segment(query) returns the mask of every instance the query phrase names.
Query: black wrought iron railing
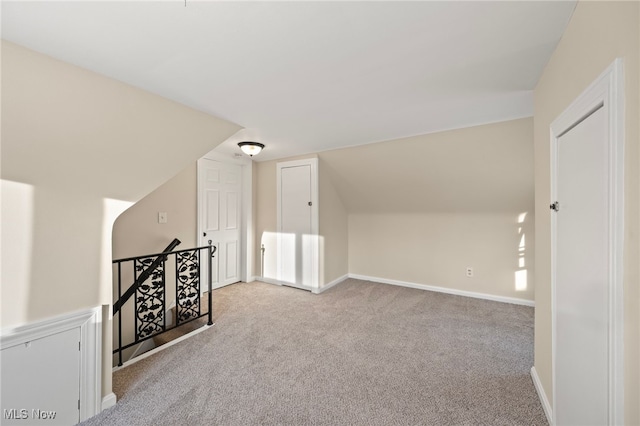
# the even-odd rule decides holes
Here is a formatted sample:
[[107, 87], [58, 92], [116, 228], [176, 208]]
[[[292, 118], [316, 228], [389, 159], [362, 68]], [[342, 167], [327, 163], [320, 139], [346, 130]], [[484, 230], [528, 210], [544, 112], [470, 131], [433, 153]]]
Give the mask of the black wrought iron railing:
[[[216, 248], [212, 245], [173, 251], [169, 251], [181, 242], [174, 240], [164, 252], [147, 255], [114, 260], [113, 265], [117, 283], [117, 299], [113, 309], [115, 322], [117, 317], [117, 348], [112, 352], [118, 355], [118, 367], [123, 364], [123, 351], [170, 330], [208, 315], [208, 325], [212, 325], [212, 261]], [[168, 320], [167, 299], [175, 301], [175, 308], [172, 320]], [[203, 289], [207, 291], [207, 312], [203, 313], [202, 298]], [[122, 293], [122, 282], [134, 283]], [[128, 335], [130, 341], [123, 344], [123, 334]], [[203, 271], [202, 262], [206, 262], [207, 267]], [[126, 302], [133, 297], [132, 306]], [[173, 282], [173, 286], [166, 283]]]
[[[157, 256], [139, 276], [137, 276], [135, 282], [130, 286], [128, 288], [123, 295], [119, 296], [118, 300], [113, 304], [113, 315], [115, 315], [120, 309], [130, 298], [136, 291], [143, 282], [147, 280], [150, 276], [157, 268], [161, 262], [166, 261], [167, 256]], [[175, 237], [170, 244], [161, 253], [170, 253], [182, 242]], [[113, 261], [114, 264], [133, 259], [131, 258], [127, 259], [122, 259]]]

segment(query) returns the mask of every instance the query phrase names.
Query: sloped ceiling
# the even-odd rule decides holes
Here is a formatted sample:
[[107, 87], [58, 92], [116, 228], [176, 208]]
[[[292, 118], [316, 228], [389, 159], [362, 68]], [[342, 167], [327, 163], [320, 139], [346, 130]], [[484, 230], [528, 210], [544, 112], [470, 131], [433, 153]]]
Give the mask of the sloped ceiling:
[[514, 220], [520, 213], [533, 211], [534, 195], [533, 118], [526, 118], [510, 121], [354, 147], [323, 152], [319, 154], [321, 170], [329, 176], [348, 212], [376, 214], [397, 213], [504, 213], [513, 214]]
[[561, 36], [575, 6], [575, 2], [241, 2], [177, 1], [157, 2], [58, 2], [2, 2], [2, 38], [122, 81], [236, 123], [246, 128], [218, 148], [232, 155], [239, 140], [252, 139], [265, 143], [268, 148], [255, 159], [260, 161], [530, 116], [532, 112], [532, 91], [543, 68]]

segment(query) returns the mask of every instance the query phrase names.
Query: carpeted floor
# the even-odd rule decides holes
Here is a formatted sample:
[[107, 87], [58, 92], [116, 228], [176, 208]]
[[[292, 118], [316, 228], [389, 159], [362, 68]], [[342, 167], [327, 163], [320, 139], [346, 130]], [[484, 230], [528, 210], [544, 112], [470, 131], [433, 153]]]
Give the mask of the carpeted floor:
[[247, 425], [269, 424], [290, 425], [547, 425], [529, 373], [533, 360], [533, 308], [417, 290], [350, 279], [319, 295], [295, 289], [260, 283], [236, 284], [214, 292], [214, 327], [114, 374], [113, 387], [118, 397], [118, 404], [84, 423], [90, 425]]

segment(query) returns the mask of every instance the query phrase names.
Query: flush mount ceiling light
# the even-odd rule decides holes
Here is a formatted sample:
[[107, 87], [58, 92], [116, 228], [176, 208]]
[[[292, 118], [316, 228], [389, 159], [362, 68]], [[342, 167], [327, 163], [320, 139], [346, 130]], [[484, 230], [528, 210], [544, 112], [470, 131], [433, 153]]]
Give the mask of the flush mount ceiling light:
[[246, 142], [242, 142], [238, 143], [238, 145], [244, 153], [245, 153], [250, 156], [253, 156], [260, 153], [261, 151], [265, 146], [264, 144], [256, 142], [248, 141], [244, 141]]

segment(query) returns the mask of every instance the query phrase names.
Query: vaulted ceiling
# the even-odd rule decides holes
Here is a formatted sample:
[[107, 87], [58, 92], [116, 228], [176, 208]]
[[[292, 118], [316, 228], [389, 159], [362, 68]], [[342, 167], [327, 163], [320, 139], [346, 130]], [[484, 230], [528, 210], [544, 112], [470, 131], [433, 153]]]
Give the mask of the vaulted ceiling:
[[237, 152], [236, 142], [247, 139], [265, 143], [267, 147], [257, 160], [266, 160], [530, 116], [532, 112], [532, 90], [562, 34], [574, 8], [576, 1], [458, 2], [212, 2], [177, 0], [173, 1], [109, 2], [2, 2], [2, 38], [130, 84], [246, 127], [218, 149], [227, 153]]

